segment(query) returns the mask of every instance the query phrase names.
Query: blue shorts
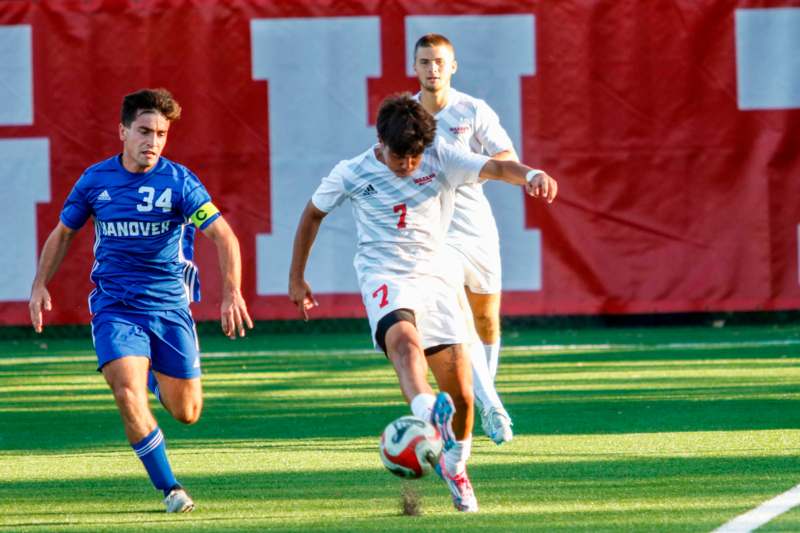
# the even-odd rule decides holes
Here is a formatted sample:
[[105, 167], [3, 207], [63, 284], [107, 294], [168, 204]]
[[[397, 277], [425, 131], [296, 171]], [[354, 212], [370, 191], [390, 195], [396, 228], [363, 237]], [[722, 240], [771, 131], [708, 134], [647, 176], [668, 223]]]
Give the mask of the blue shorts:
[[92, 317], [92, 337], [98, 360], [98, 371], [108, 362], [127, 356], [144, 356], [151, 359], [151, 369], [172, 377], [184, 379], [197, 377], [201, 375], [198, 340], [194, 323], [188, 308], [181, 309], [152, 311], [134, 310], [116, 305], [105, 307]]

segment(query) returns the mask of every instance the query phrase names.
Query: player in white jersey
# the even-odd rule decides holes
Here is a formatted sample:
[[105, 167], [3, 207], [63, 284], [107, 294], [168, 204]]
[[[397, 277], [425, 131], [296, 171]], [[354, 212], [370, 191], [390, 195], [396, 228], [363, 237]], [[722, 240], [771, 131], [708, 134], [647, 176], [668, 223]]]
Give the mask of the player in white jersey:
[[[304, 210], [296, 232], [289, 278], [289, 296], [307, 320], [309, 310], [317, 304], [304, 275], [308, 257], [323, 218], [349, 198], [358, 231], [358, 245], [354, 263], [375, 346], [381, 348], [394, 366], [402, 392], [415, 416], [432, 421], [442, 434], [446, 450], [437, 469], [451, 491], [455, 507], [461, 511], [477, 511], [478, 506], [465, 467], [470, 453], [473, 416], [472, 374], [468, 355], [461, 346], [469, 339], [468, 324], [457, 299], [461, 289], [453, 284], [444, 244], [445, 235], [452, 213], [456, 187], [483, 178], [524, 185], [530, 194], [552, 201], [556, 194], [557, 183], [545, 173], [514, 162], [500, 161], [450, 147], [440, 139], [435, 143], [436, 121], [408, 93], [387, 98], [381, 105], [377, 120], [378, 143], [353, 159], [340, 162], [321, 183]], [[430, 366], [441, 392], [436, 397], [425, 376]]]
[[[484, 195], [482, 183], [468, 183], [456, 189], [454, 214], [445, 240], [453, 252], [453, 257], [463, 265], [463, 284], [472, 313], [478, 338], [471, 343], [474, 389], [484, 432], [498, 445], [513, 439], [511, 420], [499, 397], [494, 383], [499, 359], [500, 337], [501, 265], [497, 226], [489, 203]], [[470, 152], [488, 155], [495, 159], [519, 161], [511, 140], [500, 124], [498, 116], [484, 101], [454, 90], [449, 82], [457, 69], [453, 46], [447, 38], [438, 34], [427, 34], [417, 40], [414, 51], [414, 69], [420, 83], [420, 91], [415, 98], [437, 119], [437, 134], [450, 145]]]

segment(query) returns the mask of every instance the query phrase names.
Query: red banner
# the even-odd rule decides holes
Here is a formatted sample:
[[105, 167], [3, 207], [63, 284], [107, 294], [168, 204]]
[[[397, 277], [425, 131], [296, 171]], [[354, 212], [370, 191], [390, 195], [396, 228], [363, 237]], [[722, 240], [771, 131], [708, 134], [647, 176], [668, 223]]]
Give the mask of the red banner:
[[[560, 182], [559, 198], [550, 207], [497, 184], [486, 185], [501, 230], [505, 314], [573, 314], [785, 309], [800, 307], [799, 240], [800, 226], [800, 76], [795, 62], [800, 43], [800, 2], [584, 1], [530, 2], [494, 0], [479, 7], [473, 2], [321, 2], [144, 0], [138, 1], [10, 1], [0, 4], [0, 179], [6, 187], [0, 213], [6, 236], [0, 238], [0, 324], [27, 324], [27, 297], [37, 257], [74, 182], [87, 166], [120, 151], [117, 127], [122, 96], [142, 87], [168, 87], [184, 108], [183, 118], [173, 125], [165, 155], [188, 166], [199, 176], [241, 240], [245, 295], [256, 319], [295, 318], [285, 293], [292, 235], [302, 209], [322, 176], [340, 160], [356, 155], [374, 141], [372, 122], [377, 104], [388, 93], [416, 88], [409, 70], [409, 48], [424, 31], [442, 32], [454, 41], [459, 67], [453, 86], [488, 101], [510, 133], [525, 163], [545, 169]], [[307, 275], [322, 304], [315, 317], [364, 316], [350, 261], [356, 238], [347, 208], [325, 220]], [[93, 231], [84, 228], [49, 287], [55, 304], [45, 323], [86, 323]], [[201, 236], [197, 249], [205, 299], [193, 309], [197, 319], [217, 319], [220, 282], [214, 247]]]

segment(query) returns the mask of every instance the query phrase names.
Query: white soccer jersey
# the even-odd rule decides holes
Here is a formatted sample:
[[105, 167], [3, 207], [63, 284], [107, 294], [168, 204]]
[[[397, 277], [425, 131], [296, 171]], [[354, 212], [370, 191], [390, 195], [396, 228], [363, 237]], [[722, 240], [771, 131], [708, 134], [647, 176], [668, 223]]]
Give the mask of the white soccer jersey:
[[[490, 205], [483, 192], [483, 183], [477, 182], [460, 186], [456, 192], [454, 213], [445, 241], [462, 254], [464, 261], [466, 283], [473, 292], [490, 293], [500, 292], [501, 272], [498, 232]], [[448, 144], [465, 151], [481, 154], [493, 155], [499, 152], [513, 149], [513, 142], [500, 124], [498, 116], [484, 101], [450, 88], [446, 107], [436, 114], [438, 135]]]
[[458, 292], [452, 282], [452, 271], [445, 254], [444, 239], [452, 217], [456, 187], [477, 181], [479, 172], [489, 158], [450, 147], [437, 137], [433, 146], [426, 150], [419, 168], [411, 176], [399, 178], [377, 159], [374, 146], [355, 158], [340, 162], [322, 182], [312, 197], [312, 203], [320, 210], [329, 212], [341, 204], [346, 198], [350, 199], [358, 235], [358, 244], [354, 263], [374, 342], [378, 321], [388, 313], [401, 307], [413, 310], [424, 348], [445, 344], [461, 344], [470, 338], [457, 298]]
[[313, 205], [325, 212], [330, 212], [346, 199], [350, 200], [357, 229], [358, 243], [354, 264], [360, 283], [366, 275], [377, 274], [395, 276], [441, 275], [442, 268], [439, 251], [451, 219], [456, 188], [467, 183], [477, 183], [479, 172], [489, 158], [485, 156], [454, 149], [437, 137], [433, 145], [426, 150], [419, 168], [410, 176], [400, 178], [376, 158], [374, 146], [353, 159], [340, 162], [322, 181], [312, 197]]

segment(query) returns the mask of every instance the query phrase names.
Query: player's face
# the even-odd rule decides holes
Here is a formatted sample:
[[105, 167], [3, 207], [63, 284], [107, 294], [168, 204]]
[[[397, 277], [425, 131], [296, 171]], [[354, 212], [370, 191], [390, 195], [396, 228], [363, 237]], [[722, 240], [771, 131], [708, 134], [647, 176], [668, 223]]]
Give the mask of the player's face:
[[141, 111], [128, 128], [121, 124], [119, 130], [120, 138], [123, 142], [123, 165], [128, 171], [138, 173], [147, 172], [155, 166], [166, 143], [168, 130], [170, 124], [168, 119], [160, 113], [155, 111]]
[[452, 75], [456, 72], [457, 66], [452, 48], [446, 45], [442, 45], [431, 47], [421, 47], [417, 49], [414, 66], [414, 70], [423, 90], [434, 92], [444, 89], [449, 88]]
[[384, 144], [380, 143], [378, 148], [379, 152], [379, 158], [397, 177], [407, 177], [414, 173], [419, 167], [422, 161], [423, 154], [412, 156], [407, 155], [403, 156], [398, 155], [393, 152]]

